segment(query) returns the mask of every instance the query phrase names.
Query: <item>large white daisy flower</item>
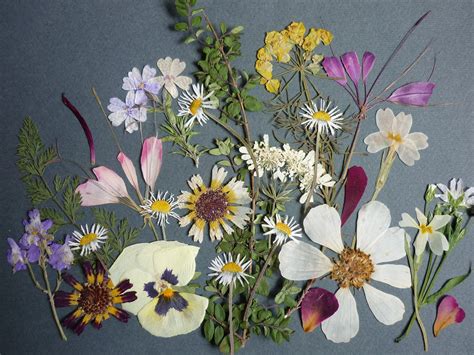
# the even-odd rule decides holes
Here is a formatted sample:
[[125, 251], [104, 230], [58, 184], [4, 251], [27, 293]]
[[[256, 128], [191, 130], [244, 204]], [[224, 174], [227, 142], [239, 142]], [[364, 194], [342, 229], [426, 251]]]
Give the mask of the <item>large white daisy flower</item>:
[[278, 245], [282, 245], [288, 238], [295, 241], [297, 240], [294, 238], [301, 238], [302, 234], [298, 223], [294, 219], [294, 217], [285, 216], [284, 220], [278, 213], [275, 218], [271, 218], [267, 216], [264, 217], [264, 223], [261, 225], [269, 230], [263, 234], [266, 235], [275, 235], [274, 243]]
[[427, 136], [421, 132], [409, 133], [412, 125], [412, 116], [401, 112], [396, 117], [390, 108], [378, 110], [376, 116], [376, 122], [380, 131], [370, 134], [363, 141], [368, 145], [367, 149], [369, 153], [375, 153], [388, 147], [395, 150], [402, 162], [409, 166], [414, 165], [414, 162], [420, 159], [420, 155], [418, 151], [428, 148]]
[[175, 211], [180, 205], [179, 201], [175, 198], [173, 194], [168, 194], [168, 192], [157, 192], [156, 197], [152, 192], [150, 198], [144, 201], [144, 205], [141, 205], [142, 210], [141, 214], [150, 216], [153, 218], [157, 219], [157, 224], [161, 226], [168, 223], [168, 217], [179, 219], [179, 215]]
[[251, 260], [245, 261], [245, 256], [241, 259], [239, 253], [235, 261], [233, 261], [232, 253], [228, 253], [228, 255], [224, 254], [222, 258], [218, 256], [213, 260], [211, 262], [210, 270], [215, 271], [208, 276], [216, 276], [216, 280], [220, 283], [224, 285], [229, 285], [232, 283], [234, 286], [237, 279], [243, 286], [244, 281], [248, 283], [247, 278], [251, 276], [244, 272], [248, 269], [252, 262]]
[[359, 329], [359, 318], [355, 299], [350, 289], [363, 289], [368, 304], [376, 319], [387, 326], [402, 320], [406, 308], [399, 298], [379, 290], [371, 285], [373, 281], [383, 282], [398, 288], [409, 288], [411, 284], [410, 270], [406, 265], [384, 264], [405, 257], [404, 240], [404, 230], [397, 227], [390, 228], [391, 217], [389, 209], [382, 202], [374, 201], [365, 205], [360, 209], [357, 222], [357, 242], [355, 248], [344, 245], [341, 235], [341, 219], [335, 208], [324, 205], [317, 206], [310, 211], [304, 220], [304, 230], [311, 240], [337, 253], [339, 257], [333, 261], [320, 251], [318, 247], [302, 242], [291, 241], [283, 245], [279, 255], [281, 273], [284, 278], [297, 281], [317, 278], [327, 275], [340, 285], [335, 295], [339, 303], [339, 308], [333, 316], [322, 322], [322, 330], [328, 339], [336, 343], [347, 342], [357, 334]]
[[104, 227], [98, 224], [93, 224], [91, 228], [86, 224], [85, 227], [81, 225], [81, 232], [74, 230], [72, 238], [69, 243], [71, 250], [77, 250], [81, 249], [80, 255], [85, 256], [100, 249], [102, 244], [104, 243], [107, 238], [107, 234], [108, 230]]
[[463, 207], [468, 208], [474, 204], [474, 187], [471, 187], [466, 190], [462, 179], [457, 179], [453, 178], [449, 183], [449, 188], [445, 185], [440, 183], [436, 185], [442, 193], [441, 194], [437, 194], [434, 196], [440, 199], [447, 204], [451, 205], [455, 207]]
[[208, 119], [204, 109], [215, 109], [217, 105], [213, 101], [208, 99], [213, 95], [213, 91], [206, 95], [204, 95], [204, 86], [200, 84], [192, 85], [192, 92], [188, 91], [183, 92], [178, 100], [178, 102], [180, 109], [177, 116], [189, 116], [189, 118], [185, 125], [186, 127], [191, 126], [196, 119], [200, 125], [203, 125]]
[[341, 129], [341, 122], [343, 119], [342, 114], [336, 105], [333, 109], [330, 109], [331, 103], [332, 102], [321, 99], [319, 109], [317, 104], [312, 101], [311, 105], [305, 104], [305, 106], [301, 112], [302, 117], [307, 118], [302, 124], [313, 130], [317, 130], [322, 133], [326, 135], [330, 134], [334, 135], [336, 131]]

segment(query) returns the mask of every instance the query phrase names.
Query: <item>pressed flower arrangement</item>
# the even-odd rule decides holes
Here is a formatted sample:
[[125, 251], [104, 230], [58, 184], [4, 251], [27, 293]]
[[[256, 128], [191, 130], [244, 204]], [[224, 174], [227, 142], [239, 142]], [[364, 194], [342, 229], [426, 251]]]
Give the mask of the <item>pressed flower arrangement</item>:
[[[462, 322], [466, 315], [458, 300], [450, 294], [471, 272], [439, 282], [438, 278], [452, 251], [465, 237], [474, 200], [474, 188], [465, 188], [461, 179], [426, 187], [423, 209], [415, 208], [416, 218], [407, 213], [395, 217], [378, 196], [389, 181], [391, 170], [413, 165], [428, 153], [428, 137], [422, 132], [411, 132], [413, 121], [411, 107], [428, 108], [435, 86], [431, 80], [408, 82], [404, 78], [427, 54], [426, 48], [397, 76], [382, 83], [382, 75], [397, 57], [410, 35], [424, 22], [429, 12], [418, 18], [385, 61], [367, 49], [360, 57], [354, 50], [336, 56], [337, 36], [328, 29], [293, 21], [286, 28], [262, 34], [263, 46], [256, 51], [255, 74], [236, 68], [233, 61], [241, 55], [242, 27], [217, 26], [193, 0], [176, 0], [176, 9], [181, 19], [174, 27], [185, 35], [184, 43], [195, 45], [201, 56], [192, 78], [185, 61], [165, 55], [154, 66], [134, 67], [123, 79], [124, 98], [113, 97], [105, 105], [94, 88], [91, 92], [108, 125], [119, 169], [98, 164], [93, 136], [87, 121], [63, 93], [62, 101], [80, 123], [88, 142], [90, 161], [82, 176], [50, 176], [50, 166], [65, 159], [54, 145], [46, 147], [32, 118], [26, 118], [19, 134], [18, 165], [33, 207], [24, 223], [25, 233], [17, 242], [10, 237], [7, 259], [14, 272], [28, 271], [35, 287], [47, 295], [59, 334], [66, 341], [65, 327], [80, 335], [88, 324], [99, 329], [110, 316], [124, 322], [135, 316], [142, 327], [153, 336], [164, 338], [187, 334], [201, 328], [205, 338], [222, 352], [234, 353], [249, 344], [252, 336], [268, 337], [278, 344], [289, 340], [294, 332], [292, 320], [300, 311], [303, 332], [322, 331], [329, 342], [346, 343], [357, 335], [360, 327], [358, 304], [361, 290], [375, 319], [386, 326], [400, 322], [408, 315], [405, 327], [395, 341], [402, 341], [416, 322], [422, 334], [424, 350], [428, 350], [428, 329], [419, 310], [439, 303], [433, 330], [435, 336], [450, 325]], [[160, 171], [167, 168], [169, 153], [181, 154], [197, 171], [177, 188], [159, 182]], [[365, 168], [352, 163], [357, 143], [365, 142], [368, 160], [381, 153], [379, 175], [368, 177]], [[273, 130], [259, 137], [252, 134], [253, 111], [272, 118]], [[196, 270], [196, 259], [201, 245], [212, 243], [216, 253], [206, 270]], [[216, 138], [206, 147], [193, 142], [200, 129], [226, 131], [225, 138]], [[124, 129], [123, 139], [141, 139], [140, 156], [126, 154], [116, 132]], [[412, 306], [378, 288], [378, 282], [412, 293]], [[216, 160], [208, 181], [200, 176], [199, 161], [205, 154]], [[142, 220], [142, 225], [133, 226], [127, 217], [119, 219], [113, 205], [121, 205]], [[361, 124], [374, 119], [379, 131], [361, 138]], [[79, 281], [64, 270], [82, 267], [86, 280]], [[179, 225], [181, 234], [168, 235], [165, 228], [172, 223]], [[317, 285], [321, 278], [335, 281], [330, 291]], [[329, 98], [321, 89], [328, 85], [342, 94]], [[72, 307], [72, 311], [61, 320], [55, 308]], [[267, 94], [262, 102], [252, 90], [261, 85]], [[355, 232], [343, 226], [352, 218], [356, 223]], [[53, 269], [58, 274], [53, 288], [48, 271]], [[369, 201], [362, 201], [366, 188], [372, 189]], [[299, 207], [299, 214], [289, 214], [290, 205]], [[44, 281], [37, 281], [36, 265]]]

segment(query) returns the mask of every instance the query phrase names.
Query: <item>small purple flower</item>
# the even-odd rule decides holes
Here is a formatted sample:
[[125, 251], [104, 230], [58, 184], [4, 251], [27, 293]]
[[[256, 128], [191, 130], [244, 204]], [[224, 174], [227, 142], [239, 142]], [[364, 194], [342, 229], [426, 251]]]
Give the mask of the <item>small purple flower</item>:
[[9, 238], [7, 240], [9, 244], [10, 248], [10, 249], [7, 250], [7, 260], [9, 264], [13, 267], [13, 271], [14, 273], [18, 271], [26, 269], [26, 252], [20, 248], [16, 242], [13, 239]]
[[148, 98], [147, 100], [146, 92], [154, 94], [158, 94], [160, 87], [155, 76], [156, 74], [156, 69], [152, 68], [148, 65], [146, 65], [143, 70], [143, 74], [140, 73], [139, 69], [134, 67], [128, 74], [128, 77], [123, 77], [123, 82], [122, 89], [135, 92], [134, 104], [138, 105], [146, 105]]
[[119, 126], [123, 123], [125, 124], [125, 128], [127, 132], [131, 133], [138, 130], [138, 122], [145, 122], [147, 118], [147, 111], [146, 107], [140, 106], [135, 106], [135, 98], [136, 96], [134, 91], [129, 91], [127, 94], [125, 102], [124, 102], [117, 98], [111, 98], [110, 103], [107, 108], [112, 112], [108, 117], [114, 126]]
[[52, 243], [50, 247], [51, 249], [51, 254], [48, 259], [48, 262], [52, 267], [60, 272], [66, 269], [70, 268], [74, 260], [74, 256], [70, 248], [69, 243], [71, 237], [68, 234], [65, 239], [64, 244]]
[[28, 212], [29, 221], [25, 220], [23, 222], [25, 229], [25, 233], [21, 238], [20, 242], [23, 246], [27, 248], [33, 245], [39, 246], [41, 239], [45, 239], [49, 243], [52, 238], [47, 232], [52, 227], [53, 223], [49, 218], [41, 222], [40, 212], [36, 208]]

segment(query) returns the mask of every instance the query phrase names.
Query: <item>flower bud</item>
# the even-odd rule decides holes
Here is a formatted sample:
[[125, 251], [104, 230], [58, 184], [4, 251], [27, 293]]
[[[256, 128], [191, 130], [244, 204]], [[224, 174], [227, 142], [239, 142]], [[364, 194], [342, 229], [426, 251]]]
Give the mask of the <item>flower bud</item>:
[[429, 184], [426, 189], [425, 195], [424, 198], [427, 203], [429, 203], [434, 199], [436, 190], [437, 189], [436, 185], [432, 184]]

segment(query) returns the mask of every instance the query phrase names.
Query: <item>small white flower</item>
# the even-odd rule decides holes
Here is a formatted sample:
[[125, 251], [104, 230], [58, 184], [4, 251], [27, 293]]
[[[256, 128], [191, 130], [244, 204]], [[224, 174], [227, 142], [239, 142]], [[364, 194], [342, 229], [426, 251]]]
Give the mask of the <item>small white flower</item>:
[[[257, 164], [257, 168], [254, 174], [262, 177], [265, 171], [269, 172], [273, 172], [282, 167], [285, 163], [282, 153], [281, 149], [274, 147], [270, 147], [269, 142], [269, 138], [268, 134], [263, 136], [263, 141], [255, 142], [252, 150]], [[242, 154], [241, 157], [247, 164], [250, 171], [255, 171], [255, 166], [251, 156], [246, 147], [240, 147], [239, 150]]]
[[191, 78], [184, 76], [179, 76], [184, 70], [186, 66], [186, 63], [181, 61], [178, 58], [174, 59], [167, 57], [164, 59], [160, 59], [157, 61], [157, 65], [163, 75], [156, 78], [157, 83], [162, 87], [164, 87], [173, 98], [178, 98], [178, 92], [176, 85], [183, 90], [188, 90], [192, 82]]
[[263, 227], [271, 229], [263, 234], [266, 235], [275, 235], [276, 237], [274, 241], [279, 246], [283, 244], [288, 238], [296, 241], [295, 237], [296, 238], [301, 238], [302, 236], [301, 229], [298, 224], [294, 219], [294, 217], [285, 216], [283, 221], [281, 216], [277, 214], [275, 219], [271, 218], [267, 216], [264, 219], [265, 224], [262, 224]]
[[153, 218], [157, 219], [157, 224], [161, 226], [169, 223], [168, 218], [171, 217], [179, 219], [179, 215], [173, 211], [181, 206], [179, 202], [171, 193], [168, 197], [168, 192], [163, 193], [158, 191], [156, 197], [152, 192], [150, 198], [144, 201], [144, 205], [139, 206], [143, 209], [141, 213], [143, 215], [148, 215]]
[[414, 162], [420, 159], [419, 150], [427, 149], [428, 145], [427, 141], [428, 137], [421, 132], [409, 133], [412, 125], [412, 116], [401, 112], [396, 117], [390, 108], [378, 110], [376, 116], [376, 122], [380, 131], [370, 134], [364, 139], [364, 143], [368, 145], [367, 149], [369, 153], [375, 153], [388, 147], [395, 149], [402, 162], [409, 166], [414, 165]]
[[185, 126], [188, 127], [192, 125], [196, 119], [200, 125], [206, 122], [208, 118], [204, 110], [205, 109], [215, 109], [217, 105], [213, 101], [208, 99], [213, 95], [213, 91], [206, 95], [204, 95], [204, 86], [200, 84], [192, 85], [192, 92], [187, 90], [181, 94], [180, 98], [178, 99], [178, 103], [180, 107], [178, 114], [178, 116], [190, 116], [189, 120], [186, 122]]
[[302, 124], [313, 130], [317, 130], [322, 133], [327, 135], [329, 134], [334, 135], [336, 130], [341, 130], [341, 122], [343, 119], [342, 114], [336, 105], [333, 109], [330, 109], [331, 103], [330, 101], [326, 101], [321, 99], [320, 102], [320, 107], [318, 108], [317, 104], [312, 101], [310, 105], [306, 104], [301, 113], [302, 117], [307, 118]]
[[416, 255], [421, 255], [425, 249], [428, 241], [430, 248], [434, 254], [441, 256], [443, 252], [449, 250], [449, 243], [445, 235], [438, 231], [446, 225], [451, 219], [451, 215], [435, 215], [428, 225], [427, 221], [427, 217], [416, 207], [417, 222], [409, 215], [406, 213], [402, 213], [402, 219], [399, 223], [399, 227], [409, 227], [418, 229], [417, 237], [414, 243], [415, 251]]
[[[308, 196], [311, 191], [311, 186], [313, 182], [314, 172], [313, 170], [314, 162], [313, 165], [307, 173], [303, 175], [300, 179], [300, 190], [304, 193], [300, 198], [300, 203], [305, 204]], [[322, 186], [328, 187], [332, 187], [335, 185], [336, 181], [333, 180], [331, 175], [327, 173], [325, 169], [322, 164], [318, 163], [316, 183], [314, 190], [315, 192], [319, 188], [324, 187]], [[310, 202], [313, 202], [313, 195], [311, 193]]]
[[457, 179], [453, 178], [449, 183], [449, 188], [445, 185], [440, 183], [436, 185], [442, 193], [441, 194], [437, 194], [434, 196], [440, 199], [447, 204], [451, 205], [454, 207], [463, 207], [468, 208], [474, 204], [474, 187], [471, 187], [465, 190], [464, 184], [462, 179]]
[[208, 276], [216, 276], [216, 281], [224, 285], [230, 285], [231, 283], [235, 285], [236, 280], [238, 280], [242, 286], [244, 281], [248, 283], [247, 277], [252, 277], [244, 272], [248, 269], [252, 262], [251, 260], [245, 261], [245, 256], [240, 260], [240, 254], [238, 254], [236, 259], [234, 262], [231, 253], [228, 253], [228, 255], [224, 254], [222, 259], [219, 255], [213, 260], [211, 262], [210, 270], [215, 271]]
[[72, 240], [68, 243], [72, 250], [77, 250], [81, 249], [80, 256], [86, 256], [92, 252], [99, 250], [107, 238], [107, 234], [108, 230], [102, 226], [98, 224], [93, 224], [90, 230], [87, 224], [85, 226], [81, 226], [82, 233], [78, 231], [73, 232]]

